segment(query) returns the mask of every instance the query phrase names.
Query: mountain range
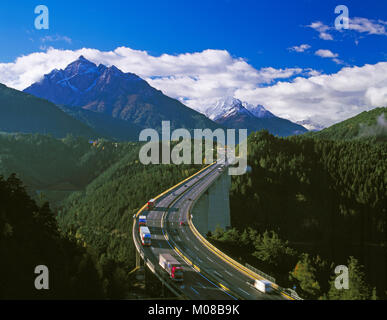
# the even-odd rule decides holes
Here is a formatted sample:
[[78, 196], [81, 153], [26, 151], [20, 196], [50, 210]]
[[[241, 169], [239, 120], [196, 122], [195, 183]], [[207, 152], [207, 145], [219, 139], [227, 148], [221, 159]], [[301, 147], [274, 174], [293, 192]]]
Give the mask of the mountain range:
[[81, 56], [77, 60], [68, 65], [64, 70], [54, 70], [47, 74], [39, 81], [26, 88], [24, 92], [46, 99], [56, 104], [79, 108], [103, 114], [118, 119], [126, 121], [140, 128], [153, 128], [159, 131], [162, 120], [171, 121], [171, 128], [185, 128], [189, 129], [200, 128], [208, 128], [213, 129], [221, 127], [202, 114], [186, 106], [177, 100], [164, 95], [161, 91], [152, 87], [144, 80], [132, 73], [125, 73], [113, 66], [97, 65]]
[[285, 119], [276, 116], [261, 105], [252, 105], [232, 97], [228, 97], [218, 100], [215, 104], [205, 108], [204, 114], [212, 120], [226, 127], [238, 129], [246, 128], [249, 133], [264, 129], [275, 135], [286, 136], [305, 133], [305, 132], [309, 131], [302, 126]]
[[182, 128], [193, 129], [198, 128], [205, 129], [227, 128], [240, 129], [247, 128], [249, 132], [266, 129], [274, 135], [285, 136], [303, 133], [307, 131], [303, 126], [278, 117], [261, 105], [252, 105], [231, 97], [227, 97], [210, 106], [202, 113], [188, 107], [177, 100], [167, 96], [151, 86], [143, 79], [132, 73], [125, 73], [114, 66], [97, 65], [81, 56], [77, 60], [71, 63], [63, 70], [54, 69], [40, 80], [34, 83], [22, 92], [2, 86], [0, 92], [1, 99], [0, 112], [2, 116], [0, 126], [0, 131], [13, 132], [50, 133], [56, 136], [63, 136], [68, 133], [93, 137], [104, 137], [116, 140], [137, 140], [140, 130], [147, 128], [161, 129], [161, 122], [165, 120], [171, 122], [171, 129]]

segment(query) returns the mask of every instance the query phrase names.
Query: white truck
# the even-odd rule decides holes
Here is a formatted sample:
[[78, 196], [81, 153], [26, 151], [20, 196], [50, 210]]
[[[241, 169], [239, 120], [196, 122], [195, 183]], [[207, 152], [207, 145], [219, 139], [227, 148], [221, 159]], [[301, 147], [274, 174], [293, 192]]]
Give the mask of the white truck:
[[140, 228], [140, 238], [143, 246], [151, 246], [151, 234], [148, 227], [142, 226]]
[[268, 293], [272, 292], [273, 289], [270, 282], [266, 280], [260, 280], [256, 279], [254, 283], [254, 287], [258, 290], [263, 293]]
[[171, 279], [175, 281], [183, 281], [183, 267], [182, 267], [180, 262], [179, 262], [170, 254], [165, 253], [159, 255], [159, 265], [169, 274], [170, 278]]
[[140, 216], [139, 217], [139, 226], [147, 226], [147, 221], [146, 216], [142, 215]]

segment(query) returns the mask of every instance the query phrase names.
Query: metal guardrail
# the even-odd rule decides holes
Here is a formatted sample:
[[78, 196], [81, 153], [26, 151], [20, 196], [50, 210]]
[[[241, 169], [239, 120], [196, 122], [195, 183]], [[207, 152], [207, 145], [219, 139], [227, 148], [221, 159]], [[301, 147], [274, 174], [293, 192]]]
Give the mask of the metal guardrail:
[[[140, 255], [144, 262], [156, 277], [173, 293], [177, 296], [181, 296], [183, 298], [187, 298], [183, 292], [177, 292], [178, 288], [174, 288], [176, 284], [169, 283], [168, 278], [162, 272], [160, 276], [156, 270], [155, 266], [152, 264], [150, 260], [146, 258], [143, 250], [141, 245], [137, 242], [136, 231], [136, 220], [140, 214], [144, 211], [148, 204], [144, 204], [137, 212], [134, 216], [133, 219], [132, 235], [136, 250], [138, 251]], [[163, 192], [153, 199], [158, 199], [165, 195], [169, 192], [180, 186], [184, 183], [193, 178], [214, 164], [214, 163], [208, 165], [189, 177]]]
[[260, 275], [264, 278], [265, 278], [270, 281], [274, 283], [276, 282], [276, 279], [274, 277], [270, 276], [267, 274], [254, 267], [247, 263], [245, 263], [245, 266], [254, 272]]
[[[188, 224], [191, 230], [200, 242], [211, 251], [219, 257], [224, 261], [246, 275], [255, 280], [257, 279], [262, 280], [268, 280], [271, 282], [272, 288], [280, 292], [283, 296], [288, 298], [292, 300], [303, 300], [291, 289], [285, 289], [281, 287], [273, 281], [270, 281], [263, 272], [259, 271], [265, 275], [265, 276], [257, 273], [236, 261], [221, 251], [213, 245], [197, 230], [192, 221], [192, 217], [191, 212], [196, 202], [202, 195], [206, 190], [200, 193], [198, 197], [192, 202], [188, 210], [188, 216], [187, 218]], [[293, 295], [292, 291], [295, 293]]]
[[[272, 287], [277, 290], [283, 295], [291, 299], [296, 300], [304, 300], [299, 297], [295, 291], [291, 289], [285, 289], [276, 284], [275, 285], [275, 281], [271, 281], [270, 278], [274, 280], [274, 278], [269, 276], [255, 268], [250, 266], [249, 268], [240, 264], [225, 254], [207, 241], [198, 231], [193, 224], [191, 217], [191, 210], [194, 205], [204, 192], [204, 191], [193, 201], [192, 201], [188, 211], [188, 223], [191, 230], [202, 243], [211, 251], [217, 255], [226, 262], [233, 266], [237, 269], [241, 271], [250, 277], [254, 279], [267, 279], [272, 283]], [[139, 245], [136, 240], [135, 233], [135, 229], [136, 219], [146, 207], [146, 203], [142, 208], [138, 210], [134, 217], [133, 226], [133, 239], [135, 243], [136, 248], [142, 258], [149, 267], [148, 262], [149, 260], [145, 258], [144, 253]], [[153, 199], [158, 199], [165, 195], [172, 190], [194, 177], [214, 164], [214, 162], [174, 186], [165, 191]], [[151, 267], [151, 270], [171, 291], [177, 295], [179, 295], [164, 278], [163, 276], [158, 275], [155, 269]], [[182, 292], [180, 296], [187, 298]], [[174, 248], [176, 252], [178, 252], [177, 248]], [[229, 290], [228, 287], [224, 289]], [[254, 268], [255, 270], [250, 269]]]

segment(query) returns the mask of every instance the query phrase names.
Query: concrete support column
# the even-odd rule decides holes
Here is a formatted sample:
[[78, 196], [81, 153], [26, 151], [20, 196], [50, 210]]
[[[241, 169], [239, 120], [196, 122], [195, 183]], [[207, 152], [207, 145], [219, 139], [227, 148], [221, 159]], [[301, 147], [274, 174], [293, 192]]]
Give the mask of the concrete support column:
[[198, 231], [203, 235], [206, 235], [208, 231], [213, 232], [218, 225], [222, 228], [225, 229], [230, 226], [230, 216], [229, 193], [231, 182], [231, 178], [226, 172], [221, 175], [201, 197], [196, 203], [192, 211], [193, 218], [193, 222]]

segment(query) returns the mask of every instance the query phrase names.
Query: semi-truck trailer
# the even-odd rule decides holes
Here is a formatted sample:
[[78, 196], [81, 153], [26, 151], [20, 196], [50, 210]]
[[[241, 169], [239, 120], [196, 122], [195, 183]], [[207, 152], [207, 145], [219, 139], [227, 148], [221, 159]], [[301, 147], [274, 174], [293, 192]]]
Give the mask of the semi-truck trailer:
[[154, 208], [155, 206], [155, 204], [156, 200], [154, 199], [152, 199], [148, 201], [147, 204], [147, 210], [150, 210]]
[[254, 287], [258, 290], [263, 293], [268, 293], [272, 292], [272, 287], [270, 282], [266, 280], [260, 280], [256, 279], [254, 283]]
[[177, 281], [183, 281], [183, 268], [180, 262], [179, 262], [170, 254], [160, 254], [159, 257], [159, 264], [169, 275], [172, 280]]
[[147, 226], [147, 223], [146, 216], [142, 215], [140, 216], [139, 217], [139, 226]]
[[140, 226], [140, 235], [141, 241], [143, 246], [151, 246], [151, 234], [148, 227], [146, 227], [142, 226], [141, 228]]

